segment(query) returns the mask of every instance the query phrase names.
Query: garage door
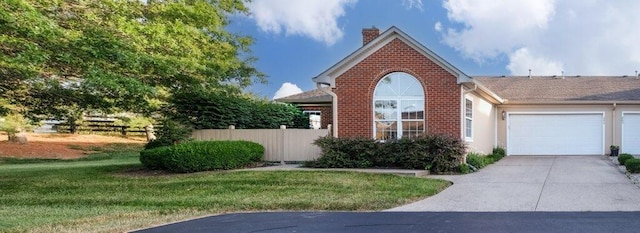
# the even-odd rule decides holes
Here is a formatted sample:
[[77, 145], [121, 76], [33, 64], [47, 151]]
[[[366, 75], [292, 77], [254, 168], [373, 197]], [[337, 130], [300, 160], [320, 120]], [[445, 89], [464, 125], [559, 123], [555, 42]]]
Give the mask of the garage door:
[[517, 114], [511, 113], [508, 118], [508, 142], [507, 149], [509, 155], [602, 155], [604, 151], [603, 148], [603, 114], [599, 113], [588, 114], [584, 113], [576, 114]]
[[622, 126], [623, 126], [622, 133], [622, 140], [621, 149], [622, 153], [640, 154], [640, 113], [623, 113]]

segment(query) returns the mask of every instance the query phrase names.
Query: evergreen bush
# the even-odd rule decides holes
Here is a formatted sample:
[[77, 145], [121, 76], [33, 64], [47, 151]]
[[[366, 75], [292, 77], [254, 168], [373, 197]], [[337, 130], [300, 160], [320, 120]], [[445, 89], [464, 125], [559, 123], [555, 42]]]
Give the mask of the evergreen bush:
[[631, 173], [640, 173], [640, 159], [634, 158], [633, 158], [626, 160], [625, 163], [626, 170]]
[[224, 170], [240, 168], [262, 160], [264, 153], [264, 147], [257, 143], [245, 141], [191, 141], [185, 143], [145, 150], [140, 153], [140, 159], [144, 166], [151, 169], [165, 169], [173, 172], [186, 173], [215, 170]]
[[627, 160], [635, 158], [634, 157], [634, 156], [630, 154], [626, 153], [624, 153], [618, 156], [618, 161], [620, 165], [625, 165]]
[[425, 135], [415, 138], [404, 138], [396, 140], [388, 140], [384, 142], [377, 141], [369, 138], [336, 138], [327, 136], [318, 139], [313, 143], [322, 149], [322, 156], [316, 160], [306, 162], [305, 166], [311, 167], [332, 168], [368, 168], [375, 167], [382, 168], [427, 169], [437, 173], [457, 171], [462, 161], [465, 148], [464, 144], [460, 139], [453, 137], [438, 135]]

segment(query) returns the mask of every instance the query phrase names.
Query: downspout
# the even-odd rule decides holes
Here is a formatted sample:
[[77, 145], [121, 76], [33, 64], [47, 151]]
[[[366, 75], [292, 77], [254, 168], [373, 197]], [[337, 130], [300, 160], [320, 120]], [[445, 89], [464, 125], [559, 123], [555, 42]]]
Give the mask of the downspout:
[[[332, 96], [332, 136], [337, 138], [338, 136], [338, 108], [337, 95], [333, 92], [332, 92], [330, 87], [330, 83], [326, 83], [322, 82], [323, 83], [316, 83], [317, 88], [323, 92]], [[323, 88], [322, 86], [323, 84], [329, 86], [329, 88]]]
[[[616, 103], [613, 103], [612, 114], [612, 138], [611, 145], [617, 145], [621, 146], [621, 143], [619, 144], [616, 143], [616, 127], [617, 127], [615, 119], [616, 115]], [[604, 148], [606, 148], [606, 145], [604, 145]], [[606, 152], [605, 153], [606, 155]]]

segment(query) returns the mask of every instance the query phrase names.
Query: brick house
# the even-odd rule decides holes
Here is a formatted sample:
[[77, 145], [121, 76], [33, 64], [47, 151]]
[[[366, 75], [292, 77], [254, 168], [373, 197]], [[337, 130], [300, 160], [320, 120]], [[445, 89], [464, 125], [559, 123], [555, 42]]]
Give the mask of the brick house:
[[312, 79], [319, 89], [275, 100], [296, 104], [306, 111], [320, 116], [321, 127], [326, 128], [330, 123], [335, 137], [372, 137], [380, 140], [416, 136], [424, 133], [452, 135], [464, 139], [471, 151], [489, 153], [494, 146], [506, 147], [508, 155], [601, 155], [607, 153], [608, 145], [621, 145], [621, 152], [640, 154], [640, 81], [637, 76], [599, 76], [593, 77], [567, 76], [471, 77], [458, 69], [396, 27], [392, 27], [381, 33], [377, 28], [363, 29], [363, 45], [345, 58]]

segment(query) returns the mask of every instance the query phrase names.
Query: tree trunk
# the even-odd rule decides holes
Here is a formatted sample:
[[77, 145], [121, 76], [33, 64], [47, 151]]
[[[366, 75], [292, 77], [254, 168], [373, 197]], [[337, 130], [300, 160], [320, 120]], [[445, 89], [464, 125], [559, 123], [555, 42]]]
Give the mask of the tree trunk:
[[15, 133], [7, 133], [8, 137], [8, 141], [11, 142], [17, 142], [17, 138]]
[[146, 136], [147, 137], [147, 141], [155, 140], [156, 138], [154, 131], [153, 125], [151, 124], [148, 125], [144, 127]]
[[8, 138], [9, 142], [15, 143], [26, 144], [28, 140], [27, 139], [26, 135], [25, 135], [22, 133], [8, 133]]

